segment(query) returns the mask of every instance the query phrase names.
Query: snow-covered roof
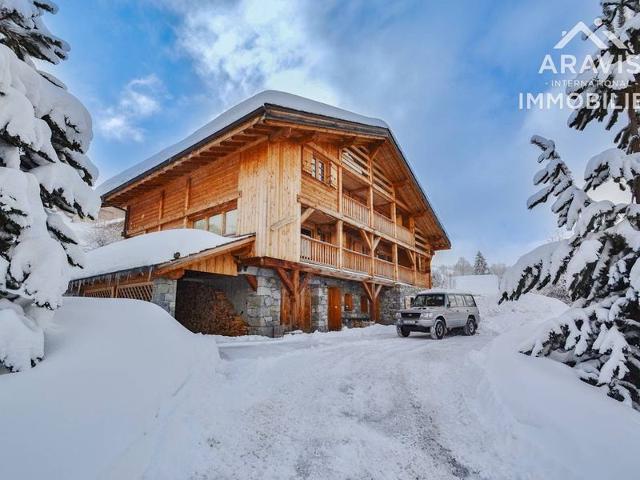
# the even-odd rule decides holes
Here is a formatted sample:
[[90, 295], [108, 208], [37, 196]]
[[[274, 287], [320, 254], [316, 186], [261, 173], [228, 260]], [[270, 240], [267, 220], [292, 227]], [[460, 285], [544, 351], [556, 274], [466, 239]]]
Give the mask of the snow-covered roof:
[[141, 235], [107, 245], [88, 252], [84, 269], [75, 268], [72, 273], [72, 280], [86, 278], [161, 264], [235, 242], [246, 237], [225, 237], [206, 231], [194, 229], [174, 229]]
[[170, 159], [178, 155], [266, 105], [273, 105], [283, 107], [302, 112], [325, 116], [365, 125], [389, 129], [388, 125], [382, 120], [365, 116], [329, 105], [299, 96], [279, 91], [269, 90], [257, 94], [240, 103], [224, 112], [203, 127], [181, 141], [169, 147], [115, 176], [98, 186], [97, 191], [101, 196], [108, 193]]

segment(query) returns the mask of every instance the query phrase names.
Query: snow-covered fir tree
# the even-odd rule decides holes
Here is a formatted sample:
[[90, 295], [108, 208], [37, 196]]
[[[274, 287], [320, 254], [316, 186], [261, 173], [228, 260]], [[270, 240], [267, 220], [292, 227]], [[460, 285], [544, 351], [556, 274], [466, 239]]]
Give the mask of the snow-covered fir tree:
[[478, 251], [475, 258], [474, 265], [474, 275], [487, 275], [489, 272], [489, 267], [487, 262], [483, 254], [479, 251]]
[[64, 222], [63, 215], [94, 219], [99, 210], [100, 200], [91, 187], [98, 173], [86, 155], [92, 136], [91, 118], [86, 109], [55, 77], [38, 69], [35, 60], [56, 64], [68, 57], [69, 45], [49, 32], [41, 17], [46, 13], [57, 13], [57, 6], [49, 0], [0, 0], [0, 363], [14, 372], [28, 368], [44, 357], [44, 327], [60, 304], [68, 283], [71, 266], [82, 266], [83, 255], [74, 232]]
[[[535, 176], [534, 183], [544, 187], [529, 200], [529, 209], [552, 200], [551, 210], [558, 216], [558, 225], [571, 231], [571, 236], [540, 247], [522, 258], [505, 277], [503, 299], [514, 299], [531, 290], [564, 283], [573, 302], [571, 310], [541, 330], [538, 336], [521, 349], [532, 355], [546, 355], [576, 368], [581, 378], [594, 385], [604, 387], [610, 396], [640, 410], [640, 113], [639, 109], [640, 79], [636, 66], [640, 53], [640, 0], [601, 0], [602, 18], [595, 26], [605, 32], [607, 48], [597, 53], [596, 68], [581, 74], [578, 86], [568, 93], [591, 98], [584, 108], [574, 111], [568, 125], [581, 131], [593, 121], [604, 122], [606, 130], [617, 129], [615, 141], [618, 148], [608, 150], [592, 158], [586, 165], [583, 187], [576, 185], [570, 171], [556, 150], [554, 142], [536, 136], [531, 141], [543, 151], [538, 160], [545, 166]], [[607, 200], [595, 201], [589, 193], [611, 180], [630, 193], [630, 202], [617, 204]]]

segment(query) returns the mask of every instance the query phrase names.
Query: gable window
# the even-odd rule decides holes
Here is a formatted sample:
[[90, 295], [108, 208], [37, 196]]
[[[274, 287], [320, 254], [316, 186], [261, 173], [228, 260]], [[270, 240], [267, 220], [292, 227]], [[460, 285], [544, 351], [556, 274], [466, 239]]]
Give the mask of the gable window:
[[305, 148], [303, 152], [303, 162], [302, 167], [303, 171], [312, 177], [326, 185], [335, 188], [337, 187], [337, 177], [338, 173], [337, 166], [330, 160], [308, 148]]
[[237, 210], [233, 210], [217, 214], [196, 220], [193, 224], [193, 228], [203, 230], [207, 230], [213, 233], [224, 236], [235, 235], [237, 232]]

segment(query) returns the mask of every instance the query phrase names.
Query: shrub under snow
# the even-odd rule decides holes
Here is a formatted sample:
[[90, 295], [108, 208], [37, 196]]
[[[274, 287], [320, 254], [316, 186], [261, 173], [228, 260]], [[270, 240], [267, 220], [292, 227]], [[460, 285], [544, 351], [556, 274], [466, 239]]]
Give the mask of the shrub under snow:
[[100, 207], [100, 199], [91, 188], [98, 172], [85, 154], [92, 138], [91, 117], [80, 102], [68, 92], [63, 84], [49, 74], [37, 70], [34, 59], [56, 63], [66, 58], [69, 48], [67, 44], [50, 33], [42, 21], [44, 12], [56, 13], [57, 7], [49, 0], [0, 0], [0, 299], [0, 362], [12, 370], [21, 370], [29, 367], [44, 356], [43, 326], [60, 304], [68, 283], [71, 266], [83, 266], [83, 255], [75, 235], [63, 220], [62, 215], [95, 218]]

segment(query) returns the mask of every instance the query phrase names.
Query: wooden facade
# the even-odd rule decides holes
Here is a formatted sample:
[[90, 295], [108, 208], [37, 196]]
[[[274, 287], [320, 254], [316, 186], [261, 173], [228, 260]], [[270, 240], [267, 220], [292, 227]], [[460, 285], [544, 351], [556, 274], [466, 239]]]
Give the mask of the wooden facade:
[[231, 274], [244, 265], [259, 265], [279, 272], [291, 303], [287, 309], [304, 316], [305, 301], [300, 298], [306, 277], [318, 275], [362, 282], [373, 311], [381, 288], [400, 283], [426, 288], [431, 286], [431, 259], [435, 251], [450, 248], [450, 242], [389, 129], [298, 111], [277, 105], [265, 104], [246, 116], [141, 175], [103, 194], [104, 204], [126, 210], [125, 237], [174, 228], [205, 228], [223, 235], [255, 235], [251, 251], [220, 264], [202, 265], [201, 269], [212, 273]]

